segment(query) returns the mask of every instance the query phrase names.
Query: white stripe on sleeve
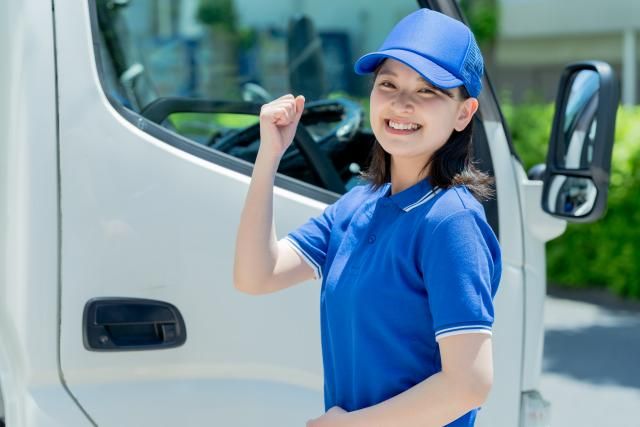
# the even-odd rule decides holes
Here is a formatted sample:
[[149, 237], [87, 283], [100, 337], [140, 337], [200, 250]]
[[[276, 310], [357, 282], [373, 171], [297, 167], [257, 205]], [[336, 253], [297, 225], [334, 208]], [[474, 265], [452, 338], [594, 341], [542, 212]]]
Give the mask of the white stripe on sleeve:
[[296, 241], [292, 239], [287, 235], [284, 239], [301, 257], [313, 270], [314, 272], [315, 279], [322, 279], [322, 272], [320, 267], [318, 263], [306, 252], [302, 249]]
[[437, 342], [438, 341], [445, 337], [464, 334], [475, 333], [490, 335], [492, 335], [492, 330], [485, 327], [472, 327], [470, 328], [460, 329], [456, 329], [445, 332], [438, 333], [435, 338]]

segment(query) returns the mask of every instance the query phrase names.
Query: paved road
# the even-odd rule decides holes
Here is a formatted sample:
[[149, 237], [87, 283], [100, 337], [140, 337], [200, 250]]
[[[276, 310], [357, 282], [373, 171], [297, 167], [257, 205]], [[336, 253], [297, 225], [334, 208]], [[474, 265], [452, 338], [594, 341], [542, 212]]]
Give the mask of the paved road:
[[545, 304], [545, 324], [546, 328], [543, 372], [540, 389], [544, 397], [552, 403], [552, 427], [570, 427], [640, 427], [640, 303], [625, 303], [598, 291], [583, 292], [578, 295], [558, 290], [551, 290]]

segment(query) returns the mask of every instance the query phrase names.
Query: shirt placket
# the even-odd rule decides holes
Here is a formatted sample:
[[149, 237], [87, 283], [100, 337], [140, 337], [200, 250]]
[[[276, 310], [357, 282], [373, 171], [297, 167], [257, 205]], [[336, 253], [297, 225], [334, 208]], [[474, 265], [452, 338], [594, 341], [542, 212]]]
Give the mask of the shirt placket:
[[386, 198], [380, 198], [377, 202], [367, 227], [360, 239], [356, 252], [354, 254], [354, 258], [348, 267], [351, 273], [357, 273], [367, 262], [371, 260], [370, 254], [378, 243], [378, 225], [387, 212], [390, 208], [390, 201]]

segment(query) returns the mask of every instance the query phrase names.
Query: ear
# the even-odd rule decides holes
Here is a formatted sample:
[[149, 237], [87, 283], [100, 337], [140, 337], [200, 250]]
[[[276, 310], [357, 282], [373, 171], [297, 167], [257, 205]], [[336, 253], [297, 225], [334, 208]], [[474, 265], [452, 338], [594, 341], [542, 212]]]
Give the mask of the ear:
[[459, 132], [465, 129], [473, 117], [479, 107], [479, 103], [477, 99], [472, 97], [464, 100], [460, 105], [457, 114], [456, 120], [454, 125], [454, 129]]

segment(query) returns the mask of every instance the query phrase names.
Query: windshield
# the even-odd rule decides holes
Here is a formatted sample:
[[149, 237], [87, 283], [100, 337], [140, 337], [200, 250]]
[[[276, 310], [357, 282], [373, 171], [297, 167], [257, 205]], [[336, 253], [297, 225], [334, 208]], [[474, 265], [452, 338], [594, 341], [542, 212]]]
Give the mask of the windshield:
[[413, 1], [388, 2], [384, 8], [372, 6], [370, 1], [318, 1], [186, 0], [132, 0], [126, 1], [98, 0], [101, 27], [116, 82], [110, 89], [116, 98], [129, 107], [141, 109], [158, 97], [181, 96], [227, 100], [265, 102], [288, 93], [303, 93], [308, 100], [345, 96], [367, 102], [371, 78], [353, 73], [353, 63], [360, 55], [378, 48], [384, 36], [398, 20], [419, 6]]
[[417, 2], [406, 0], [386, 4], [384, 8], [374, 7], [370, 1], [330, 1], [276, 0], [267, 2], [254, 0], [95, 0], [99, 30], [96, 35], [103, 87], [111, 101], [135, 112], [192, 142], [250, 163], [255, 162], [259, 145], [258, 113], [261, 105], [288, 93], [303, 94], [307, 100], [298, 135], [280, 163], [280, 173], [341, 194], [358, 183], [359, 174], [366, 166], [373, 142], [368, 111], [371, 76], [357, 76], [352, 66], [358, 57], [379, 47], [385, 36], [398, 20], [419, 7]]

